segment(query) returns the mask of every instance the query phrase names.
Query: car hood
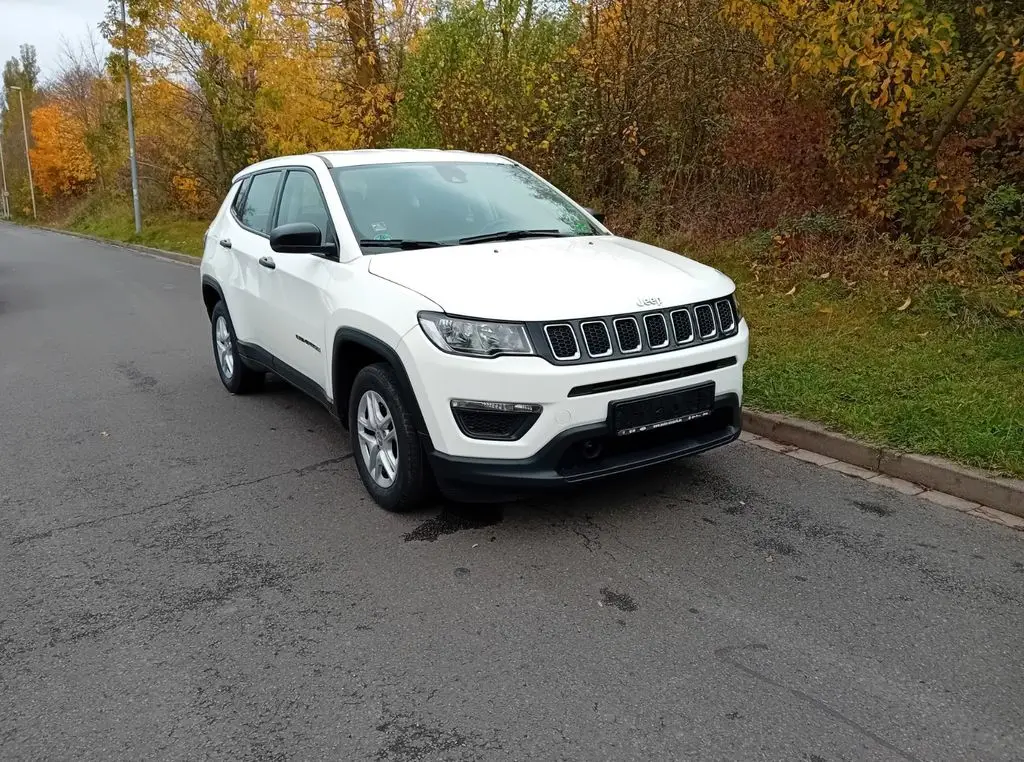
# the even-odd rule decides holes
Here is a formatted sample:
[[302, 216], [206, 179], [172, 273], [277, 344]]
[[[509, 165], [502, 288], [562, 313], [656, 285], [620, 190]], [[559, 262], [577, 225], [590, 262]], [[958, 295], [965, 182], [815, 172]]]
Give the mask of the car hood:
[[441, 306], [449, 314], [498, 320], [543, 321], [621, 314], [656, 307], [660, 298], [660, 306], [674, 306], [727, 295], [735, 289], [731, 280], [716, 270], [671, 252], [636, 241], [611, 236], [535, 239], [370, 255], [369, 272], [415, 291]]

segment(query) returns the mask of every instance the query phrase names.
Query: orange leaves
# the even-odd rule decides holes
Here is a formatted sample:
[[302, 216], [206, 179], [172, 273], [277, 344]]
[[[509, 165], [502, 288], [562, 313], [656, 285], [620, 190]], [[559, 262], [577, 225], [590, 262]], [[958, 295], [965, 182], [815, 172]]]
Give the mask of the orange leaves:
[[35, 147], [30, 151], [35, 181], [46, 196], [70, 195], [86, 187], [96, 176], [96, 169], [85, 142], [85, 131], [80, 122], [69, 115], [57, 104], [48, 104], [34, 109], [31, 114], [31, 130]]

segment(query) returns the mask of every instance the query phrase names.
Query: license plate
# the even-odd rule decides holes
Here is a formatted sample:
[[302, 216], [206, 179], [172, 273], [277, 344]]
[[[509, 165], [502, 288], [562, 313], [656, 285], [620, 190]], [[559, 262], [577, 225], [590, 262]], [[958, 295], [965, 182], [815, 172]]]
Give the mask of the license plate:
[[648, 397], [609, 403], [609, 418], [611, 427], [617, 436], [625, 436], [654, 430], [669, 426], [692, 421], [710, 415], [714, 405], [715, 389], [714, 382]]

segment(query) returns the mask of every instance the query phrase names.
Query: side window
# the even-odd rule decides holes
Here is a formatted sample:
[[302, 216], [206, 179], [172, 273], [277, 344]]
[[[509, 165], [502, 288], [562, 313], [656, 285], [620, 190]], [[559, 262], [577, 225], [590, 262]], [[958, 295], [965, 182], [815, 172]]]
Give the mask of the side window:
[[299, 222], [308, 222], [317, 226], [325, 236], [329, 226], [329, 215], [322, 197], [318, 180], [309, 172], [292, 170], [288, 172], [282, 192], [277, 221], [277, 225]]
[[253, 176], [243, 202], [244, 207], [238, 218], [242, 225], [258, 232], [266, 232], [273, 206], [277, 186], [281, 172], [267, 172]]
[[252, 177], [247, 177], [241, 181], [239, 189], [232, 203], [231, 207], [235, 217], [240, 220], [244, 208], [245, 198], [248, 192]]

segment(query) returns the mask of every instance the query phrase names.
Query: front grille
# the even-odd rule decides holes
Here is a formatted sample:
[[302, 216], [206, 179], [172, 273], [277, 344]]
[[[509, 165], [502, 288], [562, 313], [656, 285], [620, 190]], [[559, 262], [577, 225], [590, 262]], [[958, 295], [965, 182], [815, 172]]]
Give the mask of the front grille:
[[580, 357], [579, 347], [572, 327], [568, 324], [554, 324], [546, 326], [545, 330], [554, 357], [559, 360], [572, 360]]
[[665, 317], [660, 313], [654, 313], [644, 316], [644, 322], [645, 328], [647, 335], [649, 347], [653, 349], [661, 348], [667, 346], [669, 342], [668, 332]]
[[606, 324], [602, 321], [590, 321], [581, 324], [581, 330], [586, 348], [590, 357], [603, 357], [611, 354], [612, 350], [609, 334]]
[[720, 326], [724, 333], [730, 333], [735, 327], [735, 319], [731, 304], [728, 300], [719, 300], [715, 305], [718, 313]]
[[693, 330], [689, 310], [682, 309], [674, 312], [671, 315], [675, 337], [675, 341], [680, 344], [687, 343], [693, 340]]
[[526, 329], [539, 354], [549, 362], [560, 365], [594, 363], [678, 351], [735, 337], [738, 333], [740, 317], [731, 295], [702, 302], [672, 305], [661, 309], [648, 309], [641, 312], [591, 316], [548, 323], [526, 322]]
[[637, 322], [633, 317], [628, 318], [621, 318], [614, 321], [615, 330], [619, 345], [620, 350], [624, 353], [632, 353], [641, 350], [641, 338], [639, 328]]
[[716, 334], [716, 326], [713, 312], [711, 306], [707, 304], [701, 304], [696, 307], [694, 311], [697, 325], [697, 330], [698, 336], [702, 339], [706, 339]]
[[453, 411], [456, 421], [463, 433], [472, 438], [486, 440], [502, 440], [506, 441], [519, 439], [530, 428], [537, 417], [535, 413], [490, 411], [458, 409]]

